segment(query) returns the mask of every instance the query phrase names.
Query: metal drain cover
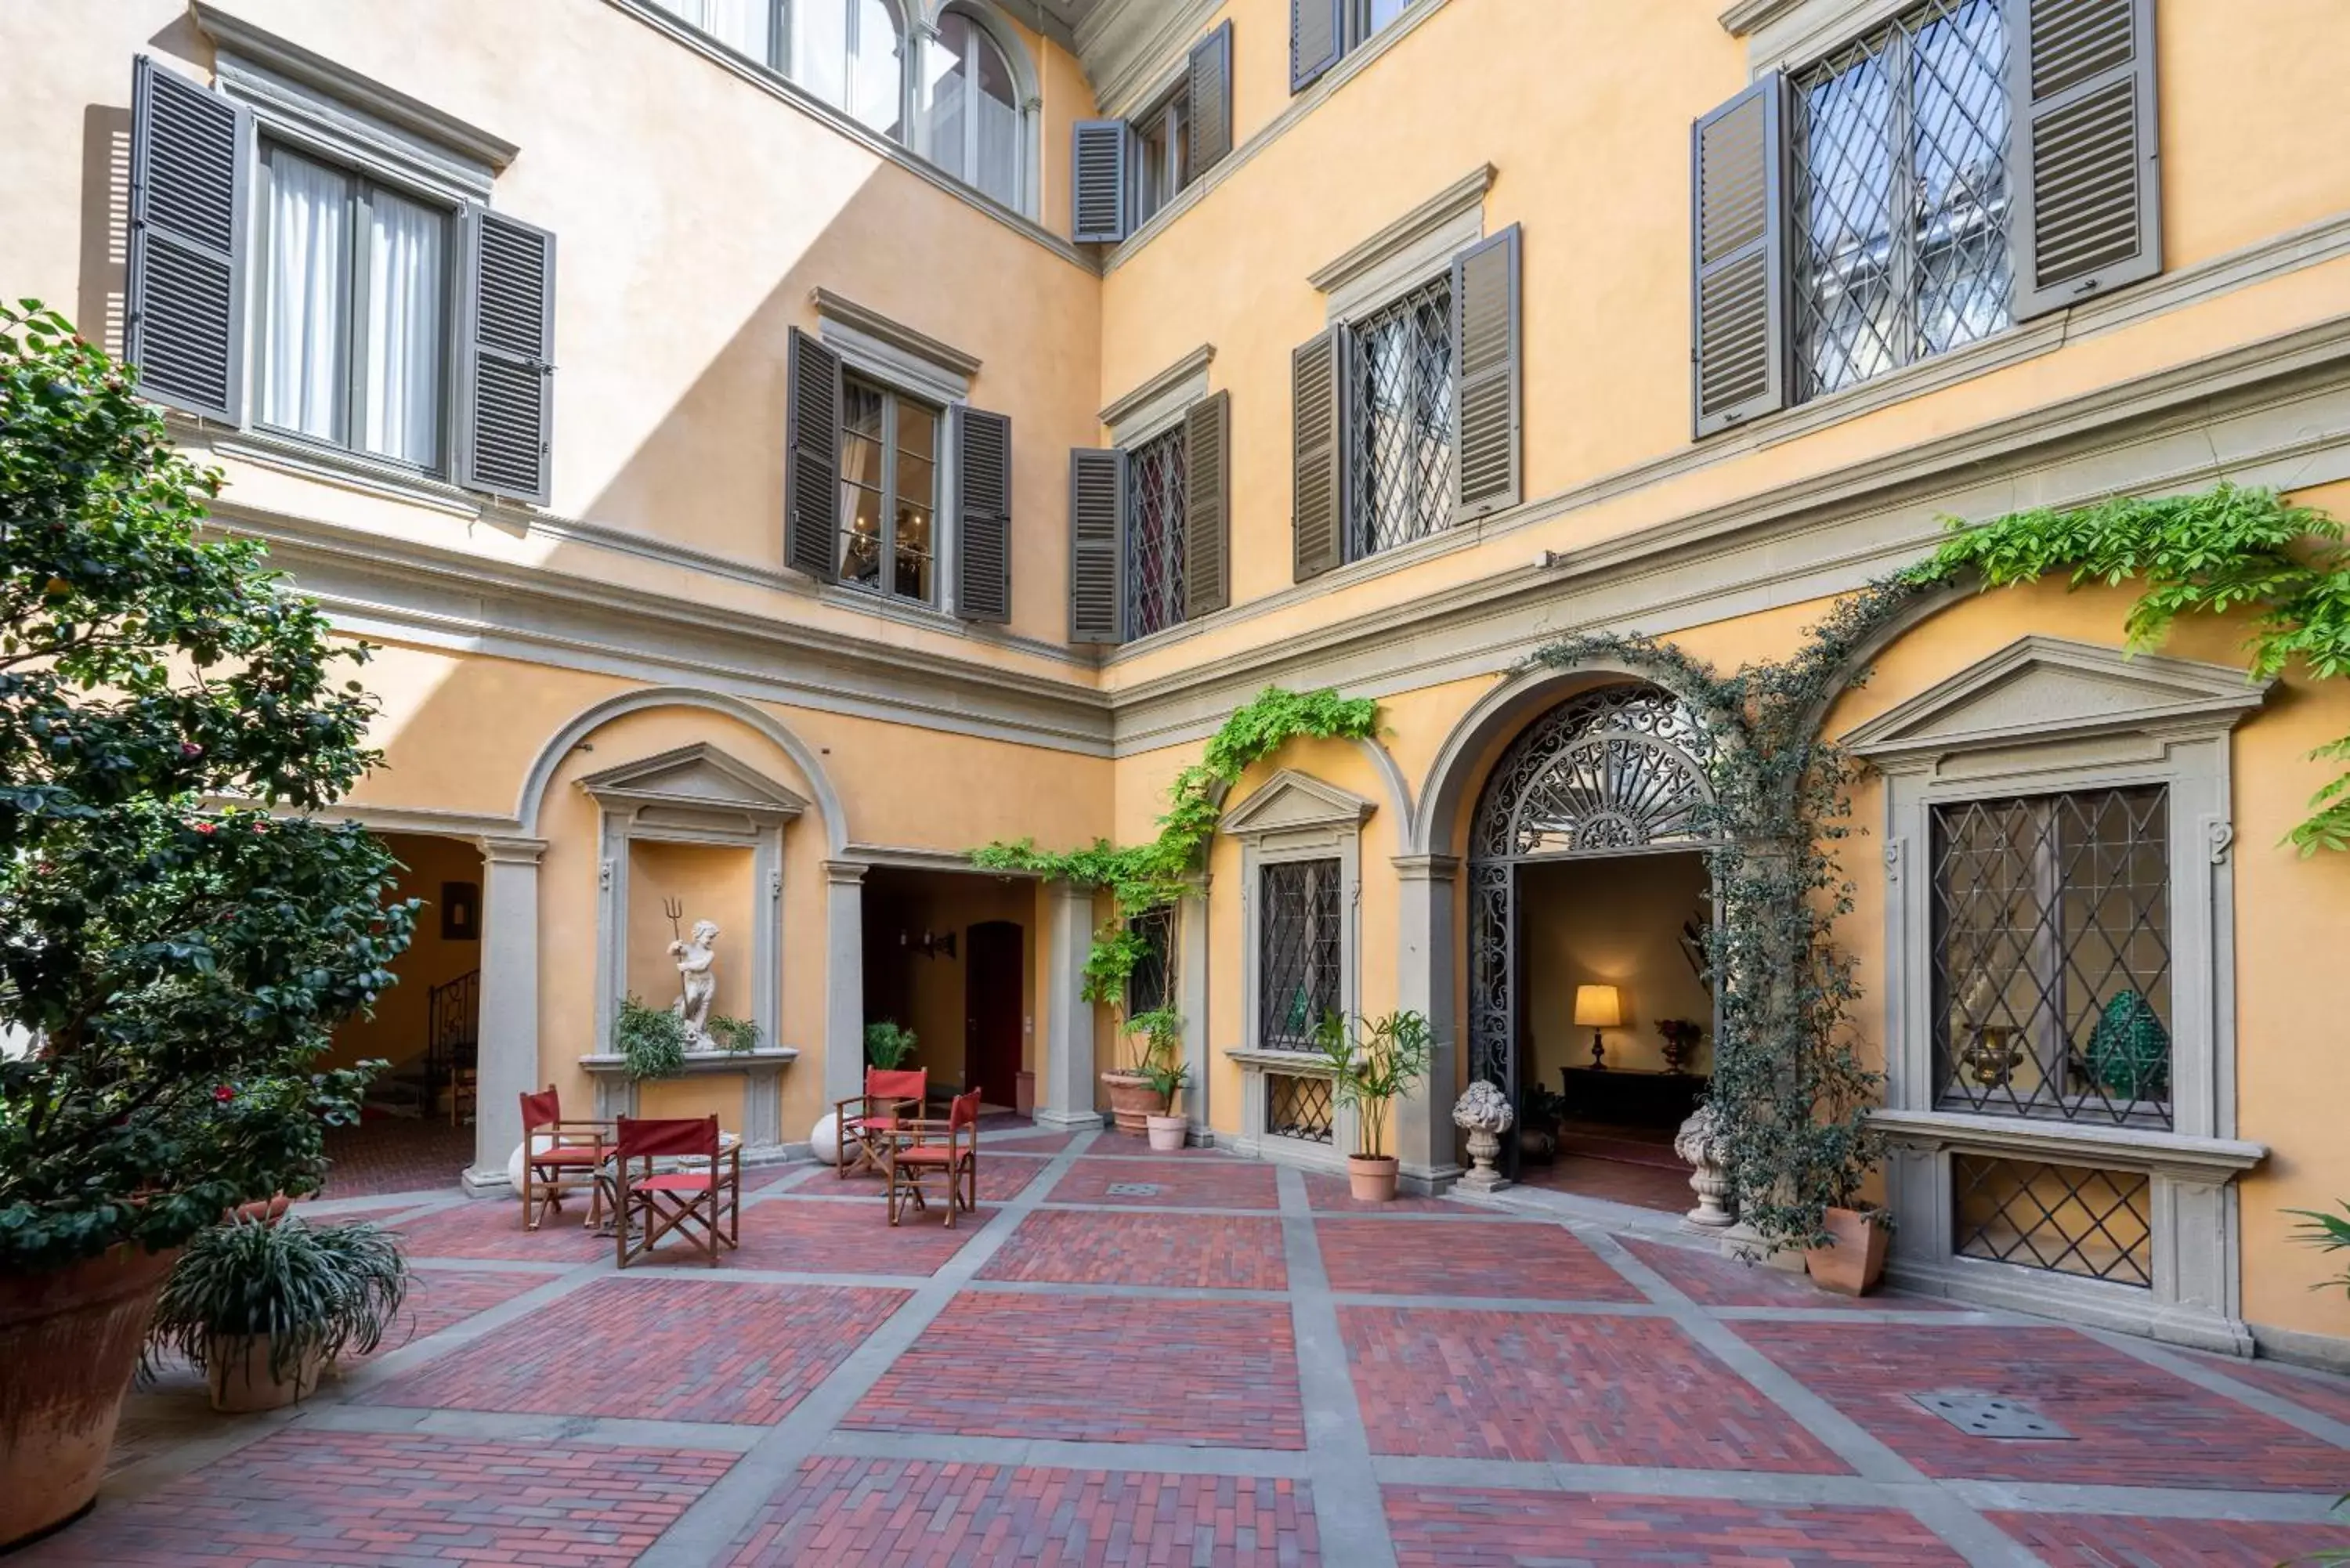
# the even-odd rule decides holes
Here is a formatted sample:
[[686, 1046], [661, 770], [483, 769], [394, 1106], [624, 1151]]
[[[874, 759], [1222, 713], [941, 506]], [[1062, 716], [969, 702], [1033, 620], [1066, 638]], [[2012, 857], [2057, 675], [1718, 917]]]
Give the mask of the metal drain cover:
[[1971, 1436], [2005, 1439], [2026, 1438], [2072, 1440], [2071, 1434], [2022, 1401], [1967, 1391], [1917, 1393], [1910, 1396], [1916, 1403]]
[[1154, 1198], [1160, 1195], [1162, 1189], [1160, 1184], [1143, 1182], [1113, 1182], [1107, 1185], [1107, 1195], [1113, 1197], [1141, 1198]]

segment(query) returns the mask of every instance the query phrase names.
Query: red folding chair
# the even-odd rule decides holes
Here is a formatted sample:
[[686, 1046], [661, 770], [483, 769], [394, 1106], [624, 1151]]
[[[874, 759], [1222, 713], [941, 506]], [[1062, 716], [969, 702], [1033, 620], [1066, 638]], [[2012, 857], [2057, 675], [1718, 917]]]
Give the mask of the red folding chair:
[[[614, 1172], [618, 1267], [651, 1251], [661, 1238], [675, 1232], [715, 1267], [722, 1249], [739, 1248], [740, 1144], [722, 1149], [716, 1116], [699, 1118], [619, 1118]], [[690, 1168], [659, 1170], [655, 1160], [694, 1161]]]
[[946, 1120], [907, 1119], [899, 1125], [887, 1148], [886, 1168], [889, 1182], [889, 1224], [898, 1226], [907, 1199], [917, 1211], [927, 1211], [926, 1189], [933, 1185], [943, 1186], [948, 1203], [946, 1227], [953, 1229], [957, 1211], [975, 1211], [977, 1130], [982, 1093], [976, 1089], [953, 1098]]
[[[592, 1228], [601, 1217], [601, 1189], [593, 1179], [609, 1153], [613, 1131], [609, 1122], [563, 1118], [557, 1089], [552, 1084], [543, 1092], [520, 1095], [525, 1154], [523, 1195], [526, 1231], [537, 1231], [546, 1212], [559, 1211], [563, 1182], [588, 1178], [592, 1197], [587, 1224]], [[543, 1135], [550, 1140], [546, 1148], [536, 1148], [536, 1138]]]
[[901, 1120], [920, 1116], [929, 1088], [927, 1069], [867, 1069], [863, 1094], [837, 1102], [837, 1175], [844, 1179], [855, 1168], [881, 1168], [891, 1139]]

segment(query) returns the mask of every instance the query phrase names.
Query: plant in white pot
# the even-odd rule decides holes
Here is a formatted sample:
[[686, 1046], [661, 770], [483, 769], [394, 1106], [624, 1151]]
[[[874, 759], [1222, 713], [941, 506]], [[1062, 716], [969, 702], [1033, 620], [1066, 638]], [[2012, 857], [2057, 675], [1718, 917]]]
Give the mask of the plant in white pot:
[[1397, 1193], [1398, 1159], [1387, 1151], [1393, 1102], [1428, 1075], [1432, 1038], [1426, 1016], [1407, 1009], [1375, 1019], [1348, 1020], [1335, 1012], [1326, 1014], [1315, 1030], [1315, 1044], [1331, 1065], [1334, 1099], [1357, 1115], [1357, 1149], [1348, 1158], [1349, 1187], [1356, 1199], [1378, 1201], [1391, 1200]]
[[1161, 1102], [1162, 1110], [1146, 1114], [1145, 1120], [1149, 1147], [1157, 1152], [1179, 1152], [1186, 1147], [1189, 1127], [1188, 1118], [1178, 1111], [1178, 1098], [1189, 1081], [1189, 1067], [1175, 1057], [1172, 1049], [1162, 1054], [1155, 1051], [1138, 1069]]
[[159, 1299], [148, 1345], [149, 1366], [158, 1352], [172, 1352], [206, 1373], [213, 1408], [233, 1413], [274, 1409], [308, 1396], [327, 1366], [348, 1350], [364, 1355], [377, 1348], [404, 1305], [410, 1274], [396, 1235], [372, 1223], [312, 1226], [296, 1214], [272, 1220], [243, 1215], [194, 1237], [176, 1262]]

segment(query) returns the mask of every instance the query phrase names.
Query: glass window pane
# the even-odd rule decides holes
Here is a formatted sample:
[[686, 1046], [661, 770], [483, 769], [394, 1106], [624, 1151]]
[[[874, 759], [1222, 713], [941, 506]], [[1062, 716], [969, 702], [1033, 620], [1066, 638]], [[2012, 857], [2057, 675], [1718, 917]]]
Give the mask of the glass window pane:
[[879, 585], [881, 559], [882, 498], [879, 491], [844, 482], [842, 488], [842, 549], [840, 573], [843, 581], [866, 586]]
[[883, 481], [882, 445], [879, 441], [854, 435], [845, 435], [842, 443], [840, 473], [844, 483], [852, 483], [876, 489], [879, 488]]
[[365, 450], [426, 467], [438, 462], [442, 411], [447, 218], [442, 212], [379, 189], [369, 193], [367, 306], [362, 377]]
[[265, 261], [266, 318], [264, 325], [262, 418], [265, 422], [328, 440], [342, 440], [350, 257], [351, 182], [346, 175], [280, 150], [270, 151], [269, 252]]
[[937, 449], [938, 414], [923, 405], [900, 400], [899, 403], [898, 443], [900, 450], [925, 458], [935, 456]]
[[935, 502], [935, 466], [931, 460], [907, 452], [900, 450], [896, 462], [896, 495], [900, 502], [926, 506]]
[[1181, 621], [1183, 614], [1184, 498], [1186, 437], [1180, 423], [1175, 429], [1134, 449], [1128, 461], [1129, 519], [1127, 550], [1128, 633], [1130, 637], [1142, 638]]
[[847, 65], [849, 52], [847, 0], [792, 0], [790, 10], [790, 52], [788, 67], [791, 79], [824, 101], [844, 109], [847, 102]]
[[894, 591], [899, 596], [926, 602], [930, 600], [933, 556], [933, 514], [930, 507], [900, 503], [895, 514], [896, 533], [894, 548], [896, 562]]
[[1357, 558], [1394, 547], [1449, 526], [1454, 457], [1451, 431], [1453, 384], [1450, 317], [1450, 279], [1433, 280], [1360, 323], [1355, 332], [1352, 371], [1354, 518], [1350, 554]]
[[1396, 20], [1409, 5], [1411, 0], [1364, 0], [1364, 32], [1366, 36], [1377, 32]]
[[951, 174], [968, 179], [967, 158], [968, 116], [972, 93], [969, 65], [978, 29], [961, 13], [948, 12], [941, 18], [938, 46], [923, 52], [928, 76], [923, 95], [926, 109], [924, 144], [931, 160]]
[[901, 135], [901, 63], [903, 56], [902, 27], [893, 0], [852, 0], [847, 67], [848, 113], [873, 129], [895, 139]]
[[773, 64], [772, 35], [773, 0], [655, 0], [657, 4], [729, 47], [763, 64]]
[[878, 440], [882, 436], [884, 394], [871, 386], [851, 379], [844, 380], [842, 404], [843, 428], [845, 431]]

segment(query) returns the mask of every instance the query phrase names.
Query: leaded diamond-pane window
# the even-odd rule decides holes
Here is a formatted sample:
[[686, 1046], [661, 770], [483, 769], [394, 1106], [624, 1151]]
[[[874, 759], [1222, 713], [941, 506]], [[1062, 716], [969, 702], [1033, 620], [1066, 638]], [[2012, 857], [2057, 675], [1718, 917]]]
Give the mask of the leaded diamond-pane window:
[[1184, 498], [1186, 444], [1183, 426], [1179, 423], [1173, 430], [1131, 450], [1128, 462], [1130, 496], [1127, 568], [1128, 638], [1141, 638], [1179, 623], [1183, 618]]
[[1958, 1254], [2140, 1287], [2151, 1286], [2150, 1181], [2145, 1174], [1961, 1154], [1951, 1158]]
[[1310, 1051], [1315, 1023], [1341, 1007], [1340, 859], [1330, 858], [1273, 863], [1261, 869], [1259, 1042], [1262, 1049]]
[[1265, 1076], [1267, 1135], [1326, 1145], [1333, 1142], [1335, 1121], [1331, 1081], [1319, 1075], [1269, 1073]]
[[1350, 356], [1351, 401], [1349, 559], [1367, 556], [1436, 532], [1451, 522], [1455, 457], [1452, 431], [1455, 369], [1451, 359], [1450, 276], [1433, 280], [1359, 322], [1352, 328]]
[[1947, 1109], [2169, 1127], [2172, 1022], [2168, 791], [2159, 785], [1937, 805], [1932, 813], [1932, 975], [1938, 1102]]
[[2008, 109], [2002, 77], [2008, 41], [2001, 0], [1934, 0], [1818, 65], [1795, 81], [1794, 130], [1797, 359], [1801, 396], [1830, 392], [1995, 333], [2010, 324]]

